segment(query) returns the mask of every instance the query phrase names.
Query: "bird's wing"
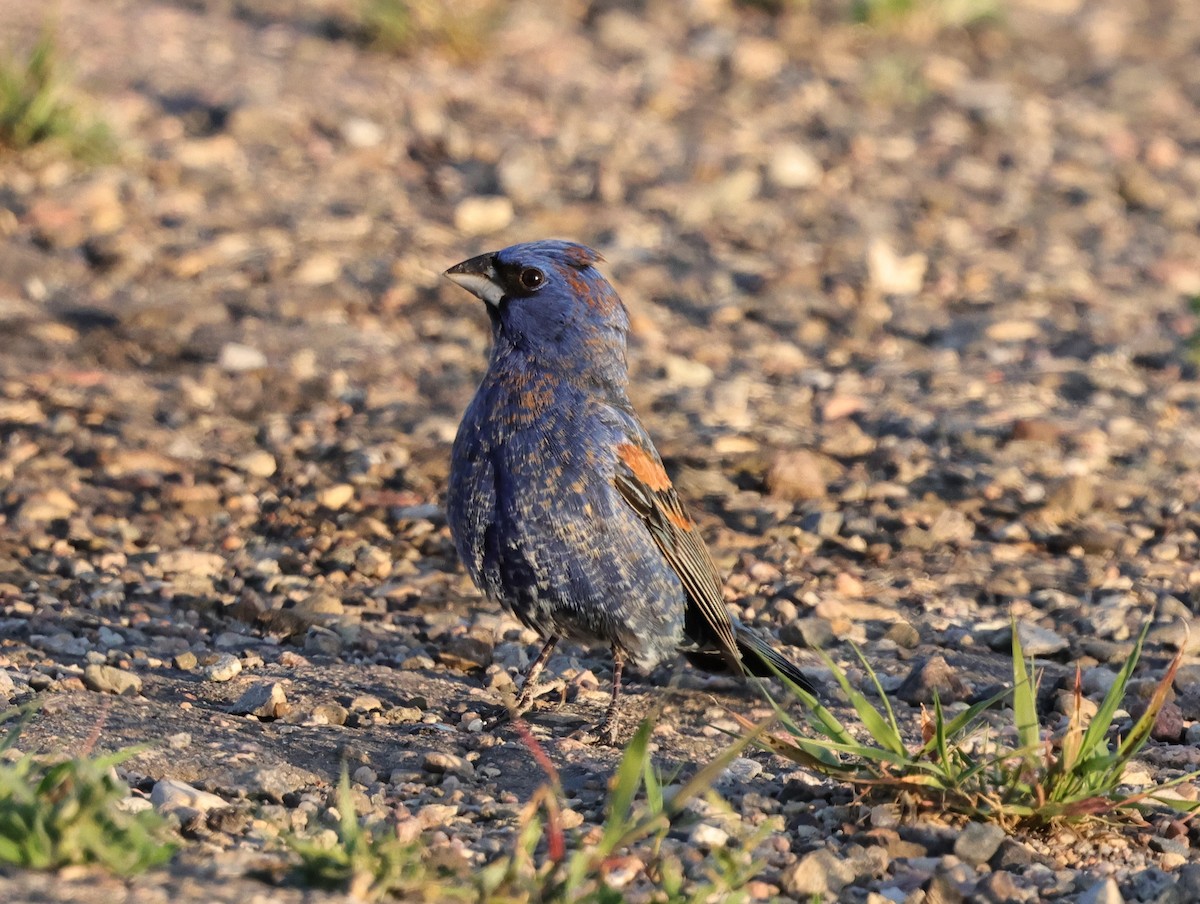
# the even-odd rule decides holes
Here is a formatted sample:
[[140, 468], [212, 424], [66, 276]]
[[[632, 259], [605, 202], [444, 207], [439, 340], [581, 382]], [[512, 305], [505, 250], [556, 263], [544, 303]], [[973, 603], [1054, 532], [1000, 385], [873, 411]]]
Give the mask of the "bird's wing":
[[664, 469], [660, 458], [647, 438], [628, 438], [615, 447], [617, 462], [614, 479], [617, 490], [646, 526], [665, 559], [681, 581], [691, 607], [700, 615], [720, 650], [737, 672], [742, 670], [741, 659], [730, 615], [725, 605], [720, 574], [694, 523], [688, 516]]

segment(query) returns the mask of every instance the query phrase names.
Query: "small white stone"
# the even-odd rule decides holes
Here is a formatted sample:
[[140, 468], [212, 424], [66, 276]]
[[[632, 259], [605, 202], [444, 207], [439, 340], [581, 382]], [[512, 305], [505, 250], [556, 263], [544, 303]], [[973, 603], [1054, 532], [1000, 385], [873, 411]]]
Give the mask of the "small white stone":
[[205, 677], [212, 681], [221, 682], [229, 681], [241, 672], [242, 668], [240, 660], [235, 656], [229, 653], [221, 653], [215, 661], [206, 667], [204, 671]]
[[223, 370], [233, 373], [264, 369], [268, 362], [265, 354], [257, 348], [239, 343], [229, 342], [221, 348], [218, 359], [218, 365]]
[[188, 810], [202, 812], [228, 806], [227, 802], [217, 795], [200, 790], [184, 782], [172, 779], [163, 779], [156, 783], [151, 792], [150, 802], [163, 814]]
[[768, 163], [768, 177], [771, 183], [782, 188], [795, 189], [811, 187], [819, 183], [823, 175], [822, 167], [814, 155], [801, 145], [786, 145], [776, 150]]
[[728, 833], [716, 826], [706, 823], [700, 823], [691, 831], [689, 839], [691, 844], [712, 850], [717, 850], [725, 847], [729, 839]]
[[384, 130], [380, 125], [370, 120], [359, 117], [352, 117], [344, 122], [341, 127], [341, 134], [346, 143], [353, 148], [363, 149], [375, 147], [382, 143], [384, 139]]
[[348, 484], [338, 484], [321, 490], [317, 495], [317, 500], [319, 504], [332, 510], [340, 510], [354, 498], [354, 487]]
[[454, 212], [454, 224], [456, 229], [466, 235], [483, 235], [503, 230], [511, 224], [515, 216], [513, 205], [509, 198], [502, 196], [473, 196], [465, 199], [459, 203]]

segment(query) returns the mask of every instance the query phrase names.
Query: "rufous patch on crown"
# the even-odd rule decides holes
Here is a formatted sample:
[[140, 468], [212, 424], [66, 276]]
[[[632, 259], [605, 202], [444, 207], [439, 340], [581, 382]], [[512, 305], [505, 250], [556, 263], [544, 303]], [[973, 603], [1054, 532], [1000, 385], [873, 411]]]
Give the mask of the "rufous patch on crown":
[[598, 262], [604, 261], [604, 257], [600, 253], [589, 247], [572, 243], [562, 251], [562, 257], [573, 267], [582, 268]]
[[573, 266], [558, 266], [558, 271], [574, 296], [593, 309], [604, 314], [612, 313], [617, 304], [617, 296], [614, 290], [601, 279], [588, 279], [584, 271]]

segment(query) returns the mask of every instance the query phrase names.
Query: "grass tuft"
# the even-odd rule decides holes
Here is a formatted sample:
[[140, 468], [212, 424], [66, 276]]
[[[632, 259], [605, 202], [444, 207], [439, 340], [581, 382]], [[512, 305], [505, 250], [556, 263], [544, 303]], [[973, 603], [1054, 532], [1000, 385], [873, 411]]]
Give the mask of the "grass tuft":
[[86, 120], [76, 107], [64, 98], [64, 80], [54, 37], [50, 31], [45, 30], [26, 58], [0, 58], [0, 145], [13, 151], [20, 151], [44, 143], [57, 143], [78, 158], [92, 162], [99, 162], [112, 157], [115, 147], [111, 132], [103, 123]]
[[403, 840], [393, 828], [381, 823], [369, 826], [361, 823], [357, 817], [348, 774], [344, 769], [338, 786], [337, 805], [339, 816], [335, 843], [328, 845], [311, 839], [294, 836], [285, 839], [299, 858], [295, 876], [302, 884], [324, 889], [341, 890], [358, 900], [375, 901], [391, 896], [408, 901], [427, 901], [474, 900], [455, 880], [455, 871], [451, 866], [434, 862], [425, 846], [419, 840]]
[[[1109, 737], [1143, 647], [1146, 628], [1093, 717], [1086, 719], [1078, 670], [1064, 730], [1054, 736], [1043, 731], [1037, 717], [1037, 677], [1026, 662], [1014, 622], [1012, 633], [1012, 688], [975, 704], [950, 719], [935, 696], [932, 713], [923, 712], [920, 743], [910, 747], [873, 670], [860, 651], [855, 650], [883, 705], [878, 706], [850, 684], [845, 672], [822, 653], [870, 740], [861, 742], [809, 693], [790, 684], [790, 689], [806, 706], [805, 727], [798, 725], [779, 707], [776, 712], [787, 733], [761, 736], [759, 743], [814, 772], [878, 793], [915, 798], [931, 809], [995, 822], [1008, 829], [1119, 820], [1141, 821], [1141, 812], [1149, 803], [1190, 811], [1198, 805], [1162, 793], [1200, 773], [1186, 775], [1147, 791], [1126, 791], [1121, 784], [1126, 767], [1146, 744], [1181, 661], [1181, 651], [1169, 665], [1142, 712], [1123, 737]], [[1011, 701], [1012, 723], [996, 732], [984, 714], [1007, 698]], [[758, 727], [735, 715], [745, 729], [757, 731]]]
[[[75, 864], [99, 864], [120, 875], [133, 875], [169, 860], [175, 848], [163, 840], [165, 824], [153, 809], [130, 813], [120, 808], [130, 789], [115, 776], [114, 766], [138, 752], [138, 747], [103, 756], [93, 757], [86, 752], [70, 759], [50, 762], [28, 755], [0, 763], [0, 863], [35, 869], [52, 869]], [[0, 744], [0, 755], [12, 749], [33, 710], [11, 710], [0, 715], [0, 722], [18, 719]]]
[[332, 847], [293, 837], [287, 842], [298, 856], [297, 878], [306, 884], [341, 890], [364, 900], [437, 901], [598, 904], [623, 901], [629, 863], [639, 863], [655, 885], [656, 899], [674, 904], [748, 900], [747, 886], [763, 868], [752, 852], [777, 825], [770, 820], [729, 849], [713, 853], [707, 865], [707, 878], [685, 884], [682, 860], [663, 849], [668, 833], [688, 806], [702, 796], [718, 808], [722, 804], [711, 788], [718, 775], [758, 736], [750, 732], [671, 793], [648, 756], [652, 722], [648, 719], [639, 727], [624, 754], [613, 781], [604, 825], [584, 836], [564, 828], [561, 787], [556, 770], [542, 748], [519, 721], [514, 724], [549, 779], [523, 807], [512, 851], [478, 869], [461, 857], [451, 860], [419, 839], [403, 840], [384, 823], [364, 826], [355, 815], [349, 780], [344, 771], [337, 791], [340, 820]]

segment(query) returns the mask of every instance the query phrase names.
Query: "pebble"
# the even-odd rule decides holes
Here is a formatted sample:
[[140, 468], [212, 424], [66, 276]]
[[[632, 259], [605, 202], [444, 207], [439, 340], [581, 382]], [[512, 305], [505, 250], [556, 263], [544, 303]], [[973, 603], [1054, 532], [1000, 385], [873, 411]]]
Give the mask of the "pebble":
[[1091, 885], [1084, 890], [1077, 899], [1077, 904], [1123, 904], [1124, 899], [1116, 882], [1113, 878], [1109, 877], [1101, 880]]
[[355, 696], [351, 701], [349, 705], [350, 712], [369, 712], [378, 711], [383, 709], [383, 703], [377, 696], [364, 694]]
[[430, 751], [424, 756], [423, 767], [425, 771], [438, 774], [454, 774], [466, 779], [473, 778], [475, 773], [473, 765], [462, 757], [442, 751]]
[[823, 176], [821, 165], [811, 152], [802, 146], [793, 144], [776, 148], [768, 163], [767, 175], [771, 183], [779, 187], [789, 189], [804, 189], [817, 184]]
[[1106, 668], [1096, 667], [1083, 670], [1081, 680], [1081, 690], [1089, 699], [1096, 700], [1102, 699], [1116, 682], [1116, 672]]
[[242, 715], [252, 715], [265, 720], [272, 720], [286, 715], [290, 710], [283, 687], [279, 682], [259, 681], [249, 686], [229, 708], [230, 713]]
[[205, 813], [214, 809], [227, 807], [228, 803], [218, 795], [203, 791], [181, 781], [170, 779], [163, 779], [155, 783], [151, 792], [150, 801], [157, 810], [165, 815], [172, 814], [179, 816], [181, 822], [187, 823], [196, 813]]
[[218, 365], [222, 370], [232, 373], [239, 373], [265, 369], [268, 365], [268, 360], [265, 354], [257, 348], [237, 342], [229, 342], [221, 347], [218, 359]]
[[141, 693], [142, 685], [142, 679], [137, 675], [127, 671], [106, 665], [91, 664], [85, 667], [83, 674], [83, 683], [89, 690], [126, 696], [135, 696]]
[[26, 524], [47, 523], [68, 518], [78, 510], [78, 504], [64, 491], [53, 488], [33, 494], [19, 506], [16, 512], [16, 518], [19, 523]]
[[820, 897], [830, 894], [836, 895], [856, 878], [853, 869], [849, 863], [829, 850], [819, 849], [805, 855], [784, 873], [782, 880], [784, 890], [790, 895], [801, 898]]
[[712, 851], [724, 849], [729, 841], [729, 834], [720, 828], [708, 823], [698, 823], [689, 834], [689, 842], [696, 847]]
[[213, 661], [204, 668], [204, 676], [209, 680], [217, 682], [228, 682], [242, 672], [242, 664], [238, 657], [229, 653], [222, 653], [217, 655]]
[[355, 492], [354, 487], [349, 484], [338, 484], [319, 491], [317, 495], [317, 502], [324, 507], [335, 511], [343, 508], [354, 498]]
[[349, 711], [338, 703], [327, 702], [316, 705], [311, 711], [310, 720], [317, 724], [344, 725], [349, 717]]
[[917, 662], [895, 692], [899, 699], [915, 704], [932, 704], [935, 693], [942, 702], [965, 699], [969, 694], [969, 690], [955, 669], [942, 656], [938, 655]]
[[260, 449], [237, 458], [237, 468], [255, 477], [264, 478], [270, 477], [275, 474], [278, 466], [275, 456], [268, 452]]
[[1007, 836], [1005, 830], [996, 824], [980, 822], [969, 822], [954, 842], [954, 854], [966, 863], [975, 866], [980, 866], [991, 859]]
[[345, 643], [336, 632], [320, 626], [314, 625], [309, 627], [305, 635], [304, 648], [305, 653], [333, 657], [339, 656]]
[[[1067, 650], [1070, 645], [1067, 640], [1054, 631], [1026, 621], [1017, 621], [1017, 631], [1023, 653], [1026, 657], [1050, 657]], [[989, 645], [994, 649], [1001, 652], [1011, 651], [1012, 641], [1011, 628], [1007, 627], [997, 632], [989, 641]]]
[[328, 592], [317, 592], [306, 596], [296, 604], [293, 611], [297, 613], [308, 617], [321, 616], [342, 616], [345, 612], [345, 607], [340, 597]]
[[465, 235], [485, 235], [495, 233], [505, 229], [513, 222], [515, 211], [511, 200], [503, 196], [478, 196], [464, 199], [454, 208], [454, 225], [456, 230]]
[[182, 548], [163, 552], [157, 555], [156, 564], [165, 574], [184, 574], [202, 577], [215, 577], [221, 574], [226, 566], [226, 559], [220, 554], [193, 549]]
[[277, 801], [282, 801], [284, 797], [305, 787], [320, 784], [317, 776], [310, 772], [287, 764], [278, 764], [256, 768], [231, 776], [232, 787], [244, 790], [247, 795], [264, 797]]
[[350, 117], [343, 122], [340, 129], [343, 140], [352, 148], [361, 149], [367, 149], [376, 147], [382, 143], [385, 137], [383, 128], [377, 123], [361, 117]]
[[777, 454], [767, 475], [767, 488], [772, 495], [793, 502], [820, 499], [827, 495], [827, 474], [830, 469], [823, 458], [807, 450], [793, 450]]
[[747, 783], [752, 781], [762, 774], [763, 768], [759, 761], [746, 757], [736, 757], [731, 761], [716, 780], [716, 784], [722, 784]]

